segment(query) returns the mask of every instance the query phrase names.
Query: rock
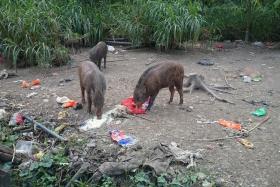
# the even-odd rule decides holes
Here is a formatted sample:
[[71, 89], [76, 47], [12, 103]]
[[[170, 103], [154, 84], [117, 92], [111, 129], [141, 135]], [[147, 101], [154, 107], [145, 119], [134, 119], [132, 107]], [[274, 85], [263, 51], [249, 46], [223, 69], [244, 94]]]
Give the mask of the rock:
[[205, 176], [207, 175], [201, 172], [199, 172], [196, 174], [198, 178], [198, 180], [202, 180], [206, 179], [207, 176]]
[[214, 185], [206, 180], [204, 182], [203, 180], [202, 187], [213, 187]]
[[26, 96], [28, 98], [32, 98], [30, 97], [34, 96], [38, 94], [37, 92], [33, 92], [31, 93]]
[[209, 59], [203, 59], [199, 61], [196, 63], [198, 64], [206, 66], [209, 66], [214, 65], [214, 62]]
[[217, 187], [221, 187], [225, 186], [225, 180], [222, 178], [220, 177], [216, 179], [215, 182], [215, 186]]
[[261, 48], [265, 46], [264, 43], [260, 42], [257, 42], [257, 41], [251, 44], [256, 47], [261, 47]]
[[95, 142], [91, 142], [87, 144], [87, 147], [91, 148], [95, 148], [96, 147], [96, 143]]
[[3, 119], [5, 119], [7, 115], [6, 111], [4, 109], [0, 109], [0, 120]]

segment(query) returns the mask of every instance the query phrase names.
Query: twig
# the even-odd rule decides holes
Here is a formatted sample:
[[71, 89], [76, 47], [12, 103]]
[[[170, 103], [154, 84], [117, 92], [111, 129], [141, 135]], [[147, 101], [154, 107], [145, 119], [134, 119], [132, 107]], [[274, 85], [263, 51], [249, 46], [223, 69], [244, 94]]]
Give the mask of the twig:
[[89, 163], [85, 162], [85, 164], [84, 162], [80, 168], [76, 173], [70, 180], [67, 184], [66, 187], [72, 186], [71, 185], [71, 183], [79, 178], [81, 174], [83, 174], [87, 169], [90, 165]]
[[268, 121], [270, 118], [270, 116], [268, 116], [258, 124], [249, 130], [248, 129], [248, 133], [251, 132], [257, 128], [261, 125]]
[[211, 87], [210, 88], [210, 89], [224, 93], [230, 94], [234, 94], [233, 93], [223, 90], [217, 88]]
[[235, 90], [237, 89], [233, 87], [229, 84], [229, 83], [227, 79], [226, 75], [224, 75], [224, 80], [225, 78], [226, 85]]
[[229, 136], [221, 138], [207, 139], [190, 139], [187, 141], [211, 141], [209, 142], [213, 141], [217, 141], [230, 139], [239, 138], [243, 137], [243, 135], [239, 135], [235, 136]]
[[12, 162], [13, 163], [15, 157], [16, 151], [15, 145], [13, 143], [13, 155], [11, 163]]
[[62, 141], [67, 141], [66, 139], [54, 132], [50, 130], [43, 125], [39, 123], [30, 117], [26, 115], [24, 115], [24, 118], [30, 122], [33, 123], [41, 129], [46, 132], [57, 138]]
[[146, 120], [154, 123], [156, 122], [152, 120], [144, 117], [133, 114], [129, 114], [132, 116]]

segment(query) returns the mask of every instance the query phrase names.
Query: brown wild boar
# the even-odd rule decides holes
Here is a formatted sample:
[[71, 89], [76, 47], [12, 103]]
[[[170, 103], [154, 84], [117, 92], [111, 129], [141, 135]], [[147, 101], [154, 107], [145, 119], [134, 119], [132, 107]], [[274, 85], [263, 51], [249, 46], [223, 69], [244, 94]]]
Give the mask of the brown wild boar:
[[89, 51], [89, 56], [90, 60], [96, 64], [99, 68], [100, 70], [101, 68], [101, 61], [103, 57], [104, 59], [104, 69], [106, 69], [106, 58], [108, 50], [107, 46], [105, 42], [102, 41], [98, 43]]
[[150, 95], [150, 100], [148, 105], [147, 110], [150, 110], [158, 93], [159, 93], [160, 89], [168, 87], [171, 93], [169, 103], [168, 101], [169, 105], [173, 100], [175, 90], [175, 86], [178, 92], [179, 92], [180, 98], [180, 104], [184, 103], [183, 102], [183, 88], [182, 90], [184, 75], [184, 69], [182, 65], [177, 63], [168, 62], [166, 63], [162, 63], [151, 67], [144, 71], [139, 80], [135, 88], [133, 97], [135, 102], [138, 107], [145, 102], [148, 98]]
[[92, 100], [96, 111], [96, 115], [98, 119], [101, 119], [104, 102], [104, 97], [106, 90], [106, 82], [102, 72], [101, 72], [95, 64], [89, 61], [84, 61], [86, 62], [81, 62], [79, 66], [78, 71], [80, 81], [80, 85], [82, 97], [82, 102], [84, 105], [85, 101], [85, 90], [87, 94], [88, 110], [88, 112], [91, 113]]

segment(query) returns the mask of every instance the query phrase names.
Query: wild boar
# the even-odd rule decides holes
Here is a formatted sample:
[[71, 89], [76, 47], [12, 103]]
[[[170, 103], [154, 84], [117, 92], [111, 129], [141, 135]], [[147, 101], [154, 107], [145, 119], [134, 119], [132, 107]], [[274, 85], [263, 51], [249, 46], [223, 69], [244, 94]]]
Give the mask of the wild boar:
[[160, 89], [168, 87], [171, 93], [169, 103], [168, 101], [169, 105], [173, 100], [175, 90], [175, 86], [180, 96], [180, 103], [178, 104], [183, 104], [183, 88], [182, 90], [184, 75], [184, 69], [182, 65], [178, 63], [168, 62], [166, 63], [162, 63], [151, 67], [144, 71], [139, 80], [135, 88], [134, 93], [133, 95], [136, 106], [139, 107], [150, 97], [149, 103], [147, 109], [148, 110], [150, 110], [154, 102], [154, 101], [160, 90]]
[[79, 66], [78, 71], [80, 81], [80, 85], [82, 98], [82, 103], [85, 104], [85, 90], [87, 94], [88, 110], [88, 112], [91, 113], [92, 100], [96, 111], [96, 115], [98, 119], [101, 119], [104, 102], [104, 97], [106, 90], [106, 81], [103, 74], [95, 64], [89, 61], [84, 61], [86, 62], [81, 62]]
[[104, 60], [104, 69], [106, 69], [106, 58], [108, 50], [108, 48], [105, 42], [102, 41], [98, 43], [89, 51], [89, 57], [91, 61], [98, 65], [99, 69], [101, 69], [101, 61], [103, 57]]

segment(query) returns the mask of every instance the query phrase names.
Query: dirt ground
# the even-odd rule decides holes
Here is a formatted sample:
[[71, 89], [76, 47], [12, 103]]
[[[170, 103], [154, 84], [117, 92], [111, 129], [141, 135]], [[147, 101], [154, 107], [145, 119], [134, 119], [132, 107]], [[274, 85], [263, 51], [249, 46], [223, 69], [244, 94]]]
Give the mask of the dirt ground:
[[[181, 63], [185, 69], [185, 74], [196, 72], [205, 76], [205, 81], [210, 84], [225, 85], [225, 74], [228, 81], [236, 90], [230, 91], [234, 94], [218, 93], [221, 97], [227, 98], [235, 103], [234, 105], [217, 101], [203, 91], [195, 91], [191, 94], [184, 92], [184, 104], [179, 107], [179, 96], [176, 91], [174, 101], [171, 105], [167, 104], [169, 97], [169, 89], [161, 90], [152, 109], [144, 116], [156, 122], [151, 122], [138, 118], [132, 118], [119, 124], [114, 124], [94, 130], [96, 133], [103, 134], [102, 139], [108, 145], [113, 144], [108, 135], [110, 129], [120, 129], [137, 138], [139, 144], [147, 148], [162, 142], [166, 143], [175, 142], [179, 144], [181, 148], [191, 150], [201, 150], [204, 159], [198, 162], [198, 166], [211, 174], [225, 179], [225, 186], [259, 187], [270, 186], [280, 186], [279, 174], [280, 170], [280, 148], [279, 143], [280, 125], [280, 83], [280, 51], [248, 47], [231, 49], [226, 51], [204, 51], [196, 49], [163, 53], [147, 49], [123, 51], [118, 54], [109, 53], [107, 68], [104, 72], [107, 83], [107, 90], [104, 110], [108, 111], [121, 102], [121, 100], [132, 95], [135, 86], [142, 72], [148, 67], [157, 63], [167, 61], [173, 61]], [[72, 56], [73, 64], [67, 66], [45, 70], [37, 68], [19, 69], [19, 77], [0, 80], [0, 87], [1, 97], [7, 98], [27, 112], [36, 116], [40, 116], [45, 120], [57, 119], [58, 112], [63, 110], [56, 102], [56, 96], [66, 96], [72, 99], [81, 100], [78, 76], [76, 67], [78, 62], [87, 58], [87, 48], [82, 53]], [[240, 122], [245, 129], [249, 129], [264, 118], [253, 117], [250, 113], [262, 105], [253, 105], [242, 101], [242, 99], [260, 101], [265, 101], [268, 105], [268, 115], [272, 116], [269, 121], [252, 132], [248, 138], [254, 145], [254, 149], [248, 149], [233, 139], [214, 142], [194, 140], [209, 138], [222, 138], [234, 132], [217, 124], [196, 123], [202, 118], [212, 121], [222, 118]], [[239, 74], [239, 70], [246, 67], [259, 71], [263, 76], [262, 81], [258, 82], [244, 83]], [[77, 111], [71, 109], [67, 111], [71, 114], [66, 120], [73, 127], [78, 127], [80, 123], [90, 117], [84, 109]], [[14, 80], [30, 80], [40, 78], [42, 82], [42, 88], [37, 90], [22, 89]], [[202, 58], [209, 58], [216, 63], [212, 66], [203, 66], [196, 63]], [[64, 137], [72, 133], [82, 137], [85, 133], [81, 133], [74, 128], [70, 128], [64, 133]], [[35, 91], [39, 94], [27, 99], [26, 95]], [[59, 81], [65, 79], [72, 79], [72, 81], [59, 85]], [[193, 108], [192, 111], [186, 111], [189, 107]]]

